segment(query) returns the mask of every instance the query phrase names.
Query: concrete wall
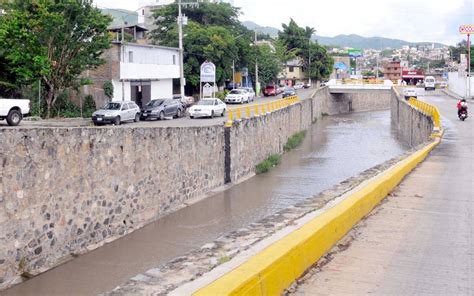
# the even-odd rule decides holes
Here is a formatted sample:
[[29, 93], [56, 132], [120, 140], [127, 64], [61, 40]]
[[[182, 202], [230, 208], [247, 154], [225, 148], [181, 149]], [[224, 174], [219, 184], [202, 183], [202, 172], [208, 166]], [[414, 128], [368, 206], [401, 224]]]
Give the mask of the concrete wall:
[[408, 104], [404, 98], [400, 96], [396, 91], [392, 91], [391, 96], [391, 117], [392, 125], [396, 127], [397, 129], [400, 140], [414, 147], [428, 141], [433, 131], [434, 125], [432, 118], [413, 108]]
[[[97, 128], [39, 128], [1, 129], [0, 134], [0, 231], [0, 290], [11, 285], [23, 272], [36, 273], [47, 270], [75, 254], [86, 252], [135, 230], [184, 205], [186, 201], [201, 196], [227, 182], [234, 182], [252, 173], [258, 163], [273, 153], [281, 153], [288, 138], [295, 133], [306, 129], [317, 119], [323, 115], [388, 108], [387, 97], [392, 92], [381, 92], [372, 97], [366, 92], [332, 97], [327, 88], [317, 89], [312, 97], [288, 108], [262, 116], [235, 122], [233, 128], [227, 129], [223, 126], [172, 128], [145, 128], [123, 127]], [[407, 130], [414, 142], [420, 141], [412, 132], [414, 128], [421, 128], [423, 137], [427, 132], [426, 119], [410, 112], [410, 107], [392, 100], [392, 107], [398, 110], [396, 114], [399, 129]], [[414, 121], [412, 125], [401, 125], [402, 120]]]
[[331, 115], [352, 112], [360, 112], [378, 110], [388, 109], [390, 106], [390, 100], [392, 92], [391, 88], [386, 90], [361, 90], [353, 91], [349, 93], [334, 93], [330, 94], [333, 99], [329, 101], [329, 105], [327, 107], [327, 113]]
[[[466, 95], [466, 87], [468, 86], [465, 77], [460, 77], [458, 73], [459, 72], [451, 72], [449, 73], [448, 74], [448, 85], [449, 89], [461, 97], [465, 97]], [[470, 77], [469, 79], [470, 87], [470, 94], [468, 94], [468, 98], [474, 98], [474, 77]]]

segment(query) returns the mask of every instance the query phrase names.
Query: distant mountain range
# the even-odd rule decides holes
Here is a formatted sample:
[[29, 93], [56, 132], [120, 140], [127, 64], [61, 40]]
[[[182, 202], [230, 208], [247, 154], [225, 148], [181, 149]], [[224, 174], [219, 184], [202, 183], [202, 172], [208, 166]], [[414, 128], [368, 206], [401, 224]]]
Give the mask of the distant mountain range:
[[[348, 35], [338, 35], [334, 37], [328, 37], [313, 35], [313, 40], [317, 40], [321, 44], [331, 46], [347, 47], [365, 49], [375, 49], [379, 50], [387, 48], [400, 48], [405, 45], [414, 46], [430, 46], [434, 43], [435, 48], [444, 47], [445, 45], [439, 43], [425, 42], [410, 42], [402, 40], [379, 37], [365, 37], [354, 34]], [[251, 21], [245, 21], [241, 23], [250, 30], [256, 30], [259, 32], [275, 37], [278, 35], [279, 29], [271, 27], [263, 27]]]

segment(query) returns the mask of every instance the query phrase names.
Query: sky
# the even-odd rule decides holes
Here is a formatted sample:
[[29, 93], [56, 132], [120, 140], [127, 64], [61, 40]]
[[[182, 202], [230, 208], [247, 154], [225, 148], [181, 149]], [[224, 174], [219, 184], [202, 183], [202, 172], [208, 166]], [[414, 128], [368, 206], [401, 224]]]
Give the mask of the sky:
[[[252, 21], [261, 26], [269, 26], [281, 29], [281, 23], [288, 23], [291, 17], [302, 27], [307, 26], [315, 28], [318, 35], [330, 37], [341, 34], [356, 34], [367, 37], [377, 36], [400, 39], [412, 42], [439, 42], [449, 45], [453, 45], [461, 41], [465, 36], [458, 33], [459, 24], [474, 24], [474, 0], [338, 0], [334, 1], [298, 0], [234, 0], [234, 5], [241, 8], [241, 21]], [[99, 7], [120, 8], [132, 10], [138, 9], [140, 0], [94, 0]]]

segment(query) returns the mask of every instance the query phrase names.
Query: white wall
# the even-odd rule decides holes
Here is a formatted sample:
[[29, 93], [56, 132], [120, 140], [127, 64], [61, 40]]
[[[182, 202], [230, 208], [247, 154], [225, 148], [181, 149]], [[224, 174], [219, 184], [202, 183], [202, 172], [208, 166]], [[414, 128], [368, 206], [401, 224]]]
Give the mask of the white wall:
[[[121, 60], [126, 63], [146, 64], [169, 65], [179, 65], [179, 53], [178, 49], [167, 48], [163, 47], [126, 44], [123, 49], [125, 57]], [[133, 52], [133, 61], [130, 61], [130, 52]]]
[[[448, 74], [448, 84], [449, 90], [450, 90], [460, 96], [464, 97], [466, 94], [466, 85], [467, 87], [466, 78], [464, 77], [460, 77], [458, 73], [459, 72], [451, 72], [449, 73]], [[470, 95], [468, 95], [469, 99], [474, 97], [474, 77], [470, 77]]]
[[114, 95], [112, 99], [112, 101], [122, 101], [123, 99], [126, 101], [131, 99], [131, 83], [129, 82], [123, 82], [124, 97], [123, 98], [122, 91], [122, 82], [114, 79], [113, 81], [112, 79], [112, 83], [114, 87]]
[[127, 63], [122, 62], [120, 65], [120, 79], [129, 80], [129, 79], [136, 80], [150, 80], [165, 79], [180, 78], [179, 65], [167, 65], [149, 64]]
[[173, 92], [173, 80], [171, 79], [165, 79], [167, 80], [152, 81], [151, 84], [151, 99], [168, 98], [170, 98]]

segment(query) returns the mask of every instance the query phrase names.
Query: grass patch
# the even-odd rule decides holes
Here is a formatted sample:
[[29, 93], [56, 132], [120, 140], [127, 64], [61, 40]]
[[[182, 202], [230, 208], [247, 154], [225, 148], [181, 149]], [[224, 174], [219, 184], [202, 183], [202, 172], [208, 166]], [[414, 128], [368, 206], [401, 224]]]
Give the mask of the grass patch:
[[257, 165], [256, 168], [256, 173], [259, 174], [265, 173], [269, 171], [270, 169], [279, 164], [281, 160], [281, 156], [277, 154], [272, 154], [274, 155], [271, 155], [266, 159], [262, 162]]
[[302, 131], [293, 135], [289, 138], [287, 142], [284, 146], [284, 151], [287, 152], [295, 148], [299, 145], [300, 145], [305, 136], [306, 132], [307, 131]]

